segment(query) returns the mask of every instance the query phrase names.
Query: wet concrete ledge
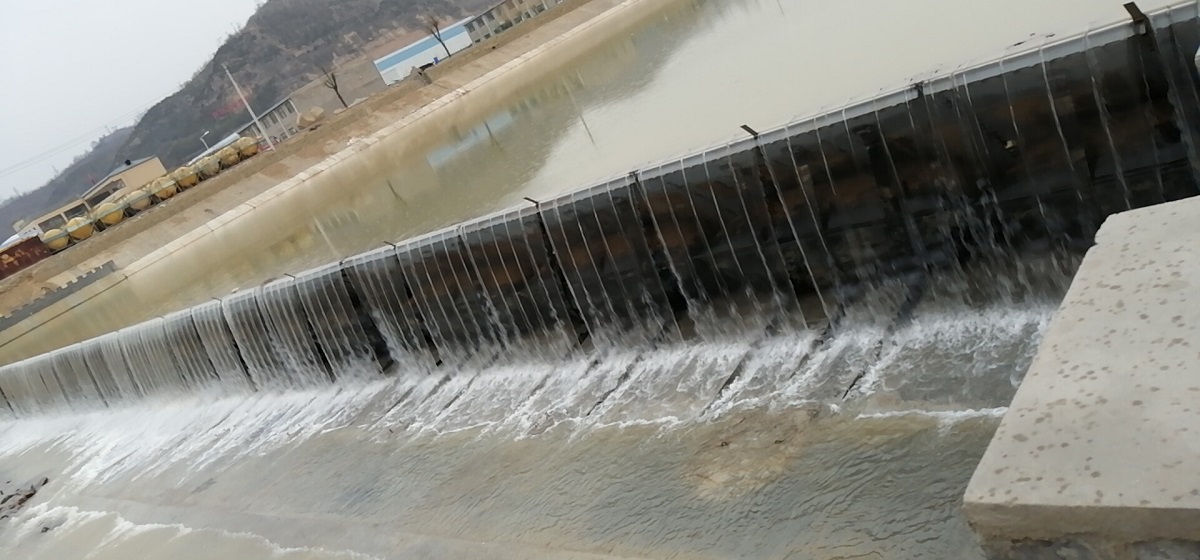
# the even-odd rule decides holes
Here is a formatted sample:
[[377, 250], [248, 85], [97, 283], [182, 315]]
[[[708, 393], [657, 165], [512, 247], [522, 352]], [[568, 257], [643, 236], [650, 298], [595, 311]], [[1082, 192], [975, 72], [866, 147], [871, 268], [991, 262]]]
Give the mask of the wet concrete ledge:
[[1040, 558], [1071, 550], [1072, 558], [1200, 558], [1200, 382], [1200, 202], [1194, 198], [1112, 215], [1102, 226], [1009, 409], [972, 478], [963, 500], [966, 514], [995, 557]]

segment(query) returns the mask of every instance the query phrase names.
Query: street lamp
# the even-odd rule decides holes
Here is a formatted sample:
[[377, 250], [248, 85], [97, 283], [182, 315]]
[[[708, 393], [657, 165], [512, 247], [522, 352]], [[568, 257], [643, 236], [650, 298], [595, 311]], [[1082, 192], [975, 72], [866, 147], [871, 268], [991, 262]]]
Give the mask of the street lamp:
[[206, 152], [207, 151], [211, 149], [204, 139], [210, 131], [205, 131], [200, 138], [200, 141], [204, 144]]

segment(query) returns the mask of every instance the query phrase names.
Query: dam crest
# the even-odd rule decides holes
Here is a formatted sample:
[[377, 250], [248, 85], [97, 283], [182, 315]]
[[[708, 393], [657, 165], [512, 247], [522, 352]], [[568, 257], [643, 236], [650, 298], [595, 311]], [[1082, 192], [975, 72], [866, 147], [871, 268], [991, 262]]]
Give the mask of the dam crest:
[[[1192, 61], [1200, 32], [1193, 4], [1028, 49], [768, 131], [747, 130], [742, 140], [630, 173], [602, 183], [352, 257], [0, 368], [0, 414], [25, 417], [209, 392], [224, 394], [302, 389], [395, 376], [493, 367], [619, 352], [626, 349], [678, 348], [681, 340], [712, 344], [748, 333], [787, 334], [809, 341], [828, 340], [856, 317], [846, 315], [883, 285], [900, 285], [891, 311], [898, 320], [949, 272], [1020, 269], [1023, 261], [1086, 250], [1107, 215], [1200, 194], [1200, 86]], [[731, 374], [717, 389], [739, 381]], [[852, 392], [858, 378], [839, 390]]]

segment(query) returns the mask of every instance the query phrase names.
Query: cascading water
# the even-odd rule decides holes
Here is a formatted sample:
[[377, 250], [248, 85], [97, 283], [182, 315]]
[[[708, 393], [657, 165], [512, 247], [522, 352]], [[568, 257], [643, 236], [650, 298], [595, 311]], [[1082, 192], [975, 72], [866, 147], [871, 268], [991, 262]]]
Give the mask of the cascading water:
[[[40, 447], [48, 435], [71, 454], [66, 492], [87, 492], [84, 510], [128, 509], [118, 531], [88, 514], [61, 507], [36, 507], [4, 540], [35, 545], [45, 525], [58, 542], [141, 554], [125, 530], [179, 545], [191, 529], [143, 524], [165, 514], [154, 507], [140, 511], [129, 503], [164, 504], [190, 527], [207, 527], [209, 538], [238, 540], [245, 534], [279, 535], [272, 526], [281, 522], [305, 534], [286, 537], [289, 546], [355, 550], [381, 557], [613, 558], [618, 557], [781, 557], [803, 550], [817, 556], [850, 550], [886, 558], [931, 557], [979, 558], [955, 505], [973, 461], [961, 459], [981, 453], [1074, 267], [1070, 259], [1055, 257], [1027, 263], [1018, 271], [975, 266], [939, 274], [921, 301], [905, 306], [910, 286], [893, 280], [863, 290], [835, 328], [767, 333], [730, 327], [725, 334], [581, 352], [440, 366], [434, 373], [403, 369], [374, 382], [340, 382], [338, 390], [297, 388], [221, 398], [196, 395], [90, 413], [58, 415], [0, 426], [5, 454], [24, 449], [22, 465], [33, 470], [56, 463], [56, 451]], [[990, 289], [999, 279], [1020, 288], [1003, 297]], [[357, 525], [404, 528], [354, 534]]]
[[[27, 453], [33, 466], [51, 464], [56, 447], [40, 447], [48, 433], [73, 450], [72, 481], [104, 507], [106, 498], [240, 513], [238, 517], [198, 513], [188, 521], [221, 530], [268, 531], [280, 518], [299, 527], [296, 544], [330, 543], [379, 555], [398, 550], [438, 557], [653, 557], [980, 557], [956, 507], [965, 479], [1009, 400], [1084, 247], [1106, 214], [1197, 194], [1199, 112], [1180, 99], [1198, 99], [1189, 55], [1200, 36], [1192, 7], [1155, 14], [1150, 38], [1117, 26], [960, 72], [585, 189], [343, 260], [0, 369], [0, 411], [18, 419], [0, 426], [4, 454]], [[94, 520], [50, 507], [34, 510], [14, 539], [25, 543], [39, 524], [96, 546], [121, 546], [92, 535]], [[352, 526], [401, 526], [400, 534], [353, 533]]]

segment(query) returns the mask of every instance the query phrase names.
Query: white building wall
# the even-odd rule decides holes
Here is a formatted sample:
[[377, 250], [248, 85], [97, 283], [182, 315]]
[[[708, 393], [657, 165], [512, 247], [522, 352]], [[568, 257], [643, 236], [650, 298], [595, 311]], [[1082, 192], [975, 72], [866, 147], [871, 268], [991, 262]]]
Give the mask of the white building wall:
[[[441, 60], [446, 58], [446, 51], [436, 39], [431, 36], [424, 38], [375, 61], [375, 65], [385, 82], [389, 85], [406, 77], [411, 73], [412, 69], [432, 62], [436, 59]], [[451, 53], [460, 51], [471, 45], [472, 41], [466, 30], [465, 20], [442, 29], [442, 38]]]

